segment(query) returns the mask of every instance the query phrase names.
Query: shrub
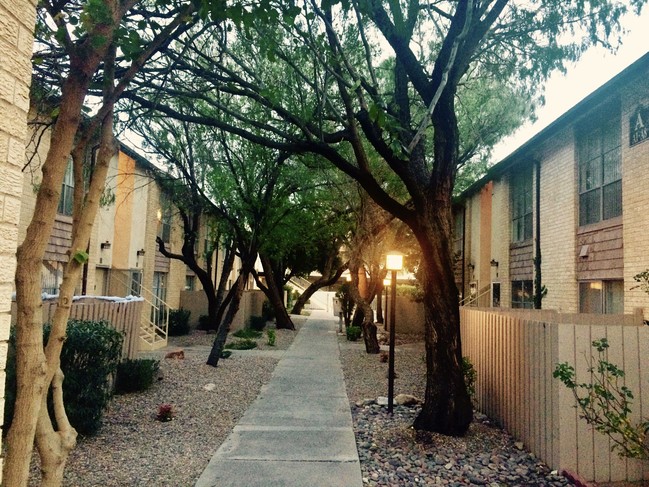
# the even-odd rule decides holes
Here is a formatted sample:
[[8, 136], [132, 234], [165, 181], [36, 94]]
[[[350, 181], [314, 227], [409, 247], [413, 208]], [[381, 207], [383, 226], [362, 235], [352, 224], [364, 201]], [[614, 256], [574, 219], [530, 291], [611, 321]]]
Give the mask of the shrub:
[[151, 387], [157, 375], [160, 361], [152, 359], [134, 359], [136, 360], [127, 359], [118, 365], [117, 370], [115, 388], [115, 392], [119, 394], [143, 391]]
[[243, 339], [233, 342], [229, 343], [224, 346], [225, 349], [236, 350], [247, 350], [252, 349], [257, 347], [257, 343], [253, 340], [247, 339]]
[[477, 373], [473, 365], [470, 361], [468, 357], [463, 357], [461, 367], [462, 365], [462, 371], [467, 391], [472, 401], [475, 399], [475, 385], [477, 377]]
[[[111, 379], [115, 374], [121, 355], [123, 335], [115, 330], [105, 321], [91, 321], [69, 320], [67, 330], [67, 338], [61, 351], [61, 368], [65, 376], [63, 384], [63, 393], [66, 410], [70, 422], [80, 435], [91, 435], [96, 433], [100, 426], [102, 417], [112, 395]], [[8, 356], [4, 430], [7, 431], [13, 418], [16, 385], [15, 364], [15, 335], [12, 331]], [[47, 324], [44, 328], [44, 343], [49, 338], [50, 328]]]
[[186, 335], [190, 332], [189, 320], [191, 312], [182, 308], [178, 309], [172, 310], [169, 311], [169, 321], [168, 334], [171, 336], [177, 336]]
[[275, 311], [273, 307], [267, 298], [262, 305], [262, 317], [264, 318], [264, 322], [269, 321], [273, 321], [275, 318]]
[[267, 344], [270, 346], [275, 346], [276, 340], [276, 331], [272, 329], [268, 329], [267, 332], [267, 336], [268, 340]]
[[617, 450], [621, 457], [635, 458], [649, 460], [649, 444], [646, 437], [649, 432], [649, 421], [641, 421], [635, 424], [631, 423], [631, 404], [634, 397], [632, 391], [624, 385], [624, 371], [607, 360], [607, 350], [609, 346], [607, 339], [603, 338], [592, 342], [592, 346], [597, 352], [597, 358], [590, 357], [588, 370], [592, 382], [577, 383], [574, 368], [566, 362], [557, 364], [552, 376], [558, 379], [572, 391], [581, 417], [598, 431], [608, 436], [614, 442], [610, 451]]
[[232, 354], [233, 353], [229, 350], [222, 350], [220, 356], [220, 358], [226, 359], [230, 357]]
[[197, 328], [200, 330], [205, 330], [203, 331], [211, 330], [215, 330], [216, 326], [211, 322], [209, 316], [207, 315], [201, 315], [198, 319], [198, 323]]
[[417, 302], [423, 302], [423, 289], [419, 285], [397, 284], [397, 295], [407, 297], [410, 301]]
[[346, 328], [346, 332], [347, 340], [352, 341], [357, 341], [360, 337], [362, 333], [362, 329], [360, 327], [354, 326], [350, 326]]
[[268, 320], [263, 316], [251, 316], [249, 320], [248, 327], [249, 329], [259, 331], [263, 330]]
[[247, 328], [243, 328], [245, 329], [241, 329], [234, 332], [233, 335], [234, 336], [238, 338], [251, 339], [256, 339], [261, 337], [263, 333], [260, 331], [255, 329]]

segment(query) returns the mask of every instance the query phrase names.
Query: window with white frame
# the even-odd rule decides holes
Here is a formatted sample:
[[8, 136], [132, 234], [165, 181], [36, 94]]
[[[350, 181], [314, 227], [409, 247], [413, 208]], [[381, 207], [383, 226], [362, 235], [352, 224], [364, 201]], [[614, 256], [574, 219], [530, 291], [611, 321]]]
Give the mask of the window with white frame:
[[592, 281], [583, 281], [579, 283], [580, 313], [589, 313], [624, 314], [624, 282], [621, 280], [594, 280]]
[[579, 133], [577, 139], [577, 151], [579, 174], [579, 226], [587, 225], [616, 217], [622, 214], [621, 133], [619, 117], [611, 117], [607, 111], [604, 117], [597, 117], [599, 124], [595, 126], [590, 126]]
[[512, 239], [512, 243], [518, 243], [532, 238], [533, 218], [532, 177], [532, 173], [531, 169], [526, 169], [512, 174], [510, 184], [511, 206], [511, 217]]
[[73, 210], [74, 186], [74, 177], [72, 160], [69, 159], [61, 189], [61, 194], [57, 210], [60, 215], [72, 216]]
[[532, 309], [534, 305], [533, 284], [533, 280], [521, 280], [517, 281], [512, 281], [512, 295], [511, 308], [521, 308]]

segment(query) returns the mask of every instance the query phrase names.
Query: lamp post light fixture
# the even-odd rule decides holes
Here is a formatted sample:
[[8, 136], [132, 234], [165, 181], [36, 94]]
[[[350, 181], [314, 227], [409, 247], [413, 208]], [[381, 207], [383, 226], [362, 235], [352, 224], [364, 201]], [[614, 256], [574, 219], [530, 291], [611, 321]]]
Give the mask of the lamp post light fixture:
[[390, 318], [389, 346], [388, 369], [388, 413], [393, 415], [394, 391], [394, 365], [395, 351], [396, 305], [396, 288], [397, 272], [403, 268], [403, 254], [396, 252], [389, 252], [386, 257], [386, 269], [391, 271], [391, 295]]

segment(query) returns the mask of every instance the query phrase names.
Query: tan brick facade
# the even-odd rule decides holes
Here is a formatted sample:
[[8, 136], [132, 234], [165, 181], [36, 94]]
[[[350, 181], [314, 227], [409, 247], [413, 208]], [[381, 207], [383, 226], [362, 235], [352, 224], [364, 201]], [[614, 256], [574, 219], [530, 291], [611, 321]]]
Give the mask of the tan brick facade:
[[[0, 259], [0, 418], [4, 410], [4, 397], [5, 369], [10, 320], [10, 305], [15, 267], [15, 252], [18, 241], [18, 228], [22, 187], [22, 177], [21, 170], [25, 160], [25, 149], [27, 133], [27, 113], [29, 106], [29, 85], [31, 77], [31, 57], [33, 41], [32, 35], [35, 21], [35, 3], [29, 1], [13, 0], [0, 0], [0, 55], [2, 62], [0, 69]], [[0, 459], [0, 483], [2, 474], [2, 459]]]
[[[649, 137], [632, 144], [630, 133], [631, 119], [638, 126], [638, 112], [645, 117], [646, 131], [649, 131], [649, 53], [621, 74], [560, 118], [515, 153], [493, 168], [482, 183], [470, 188], [465, 195], [466, 227], [472, 230], [467, 237], [466, 247], [480, 277], [480, 288], [485, 288], [485, 270], [487, 254], [498, 263], [498, 277], [492, 269], [491, 282], [501, 282], [501, 305], [511, 307], [511, 277], [513, 266], [511, 249], [509, 175], [523, 168], [533, 168], [533, 194], [537, 191], [535, 161], [540, 161], [540, 201], [538, 208], [534, 194], [534, 243], [540, 238], [542, 284], [548, 289], [542, 307], [568, 313], [580, 312], [580, 282], [584, 282], [585, 302], [590, 307], [590, 289], [599, 289], [602, 297], [602, 308], [632, 314], [639, 308], [644, 309], [645, 319], [649, 319], [649, 296], [637, 288], [633, 276], [649, 268], [649, 193], [647, 189], [647, 176], [649, 168]], [[606, 133], [609, 138], [618, 123], [621, 128], [619, 149], [622, 193], [621, 216], [614, 200], [602, 199], [600, 219], [588, 220], [580, 227], [580, 202], [577, 139], [586, 135]], [[491, 199], [491, 211], [483, 211], [489, 206], [484, 200], [488, 195]], [[616, 210], [605, 218], [607, 204]], [[594, 183], [589, 179], [589, 183], [602, 188], [610, 182]], [[526, 256], [528, 267], [532, 268], [533, 258]], [[540, 224], [540, 236], [536, 229], [537, 217]], [[589, 178], [604, 178], [595, 172]], [[590, 145], [600, 140], [590, 137]], [[604, 173], [611, 170], [609, 165], [602, 169]], [[623, 304], [620, 290], [623, 286]], [[527, 253], [532, 246], [527, 244]]]

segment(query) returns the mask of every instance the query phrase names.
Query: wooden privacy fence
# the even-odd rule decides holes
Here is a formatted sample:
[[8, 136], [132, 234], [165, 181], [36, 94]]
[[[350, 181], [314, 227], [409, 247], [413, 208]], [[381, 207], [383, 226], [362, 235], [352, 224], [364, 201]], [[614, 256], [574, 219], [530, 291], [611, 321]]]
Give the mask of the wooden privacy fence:
[[578, 383], [592, 381], [588, 372], [590, 358], [593, 353], [591, 341], [605, 337], [609, 340], [608, 360], [624, 369], [626, 386], [633, 391], [635, 398], [631, 406], [634, 421], [649, 417], [649, 326], [642, 326], [642, 315], [568, 315], [550, 311], [500, 311], [491, 309], [461, 308], [462, 354], [469, 357], [477, 372], [476, 391], [477, 407], [527, 446], [529, 450], [554, 469], [568, 469], [577, 472], [588, 481], [613, 481], [649, 479], [649, 465], [645, 462], [621, 458], [610, 450], [612, 443], [609, 438], [595, 431], [579, 417], [572, 392], [552, 376], [557, 363], [568, 362], [575, 367]]
[[[75, 299], [71, 307], [70, 319], [89, 320], [107, 320], [113, 328], [123, 333], [124, 337], [122, 352], [122, 359], [133, 359], [137, 358], [139, 343], [139, 329], [143, 303], [141, 299], [125, 300], [110, 300], [93, 297], [82, 297]], [[49, 322], [52, 318], [57, 305], [56, 300], [45, 300], [43, 304], [43, 323]]]

